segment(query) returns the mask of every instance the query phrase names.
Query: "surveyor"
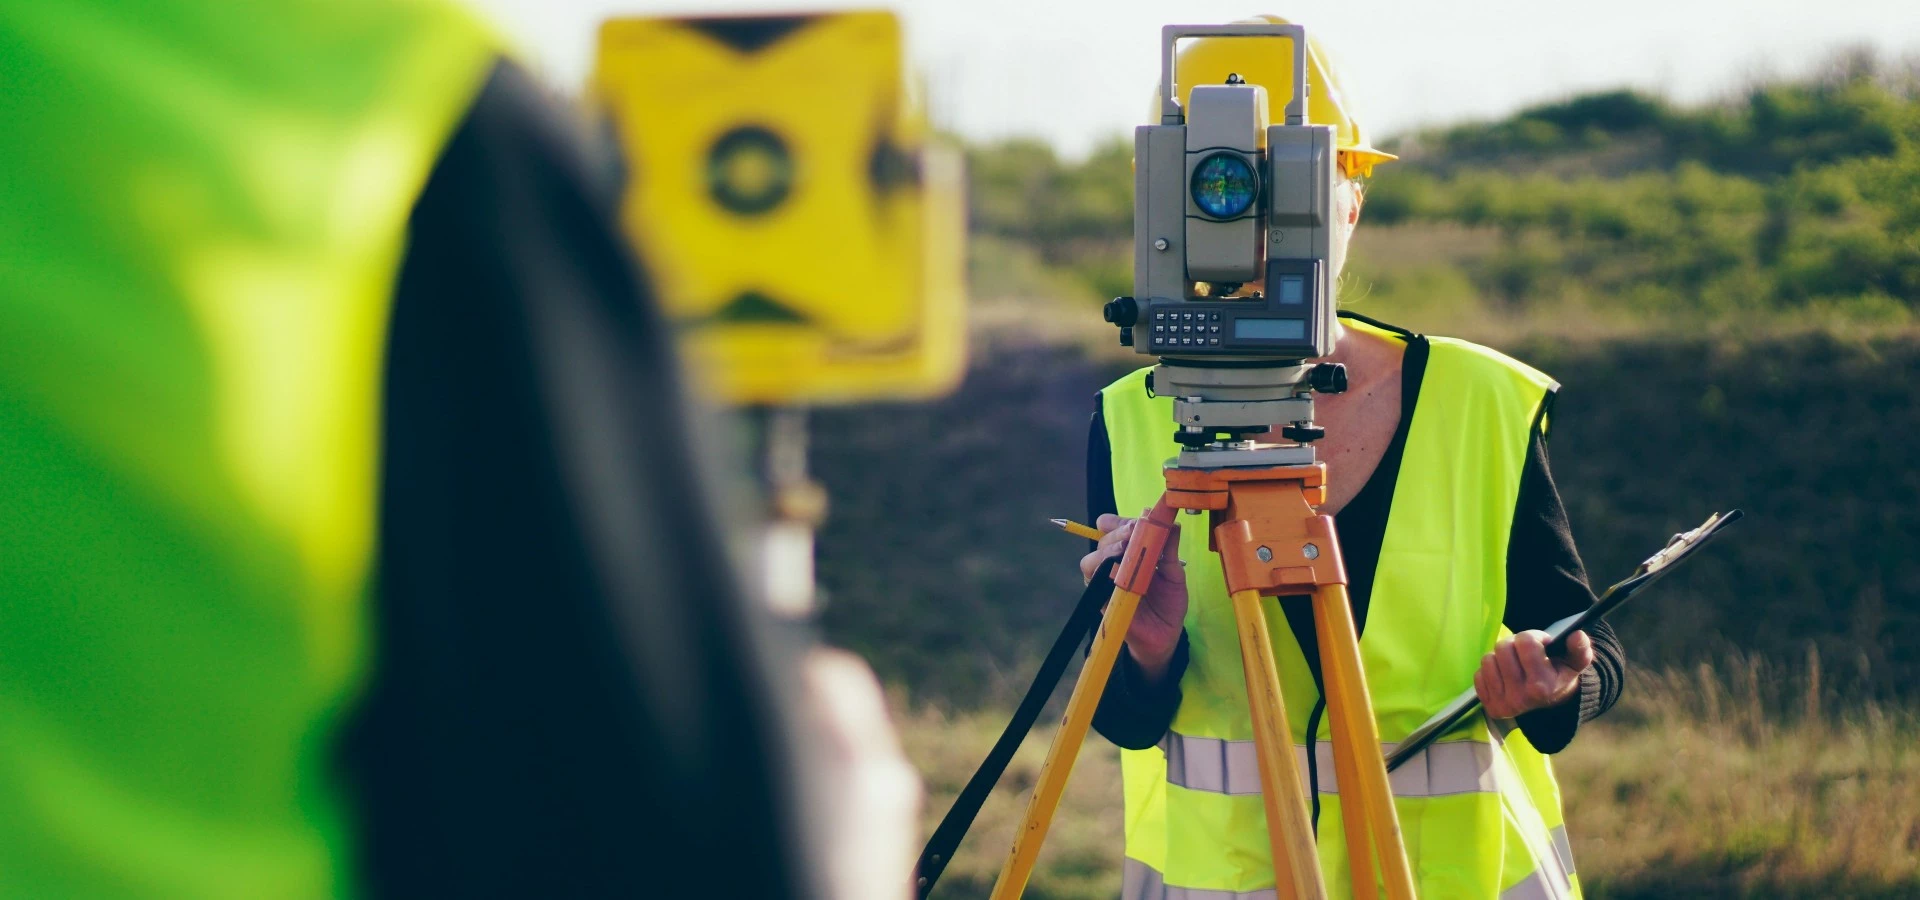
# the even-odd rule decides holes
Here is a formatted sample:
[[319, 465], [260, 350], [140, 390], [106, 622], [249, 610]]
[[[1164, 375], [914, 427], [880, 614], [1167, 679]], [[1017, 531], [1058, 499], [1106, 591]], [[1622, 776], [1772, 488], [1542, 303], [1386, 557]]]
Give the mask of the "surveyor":
[[[468, 13], [440, 0], [285, 0], [273, 3], [65, 0], [0, 6], [0, 530], [0, 895], [11, 897], [813, 897], [821, 877], [800, 826], [789, 685], [816, 670], [838, 688], [812, 698], [847, 738], [822, 750], [850, 767], [890, 742], [872, 675], [843, 658], [809, 669], [769, 648], [758, 607], [736, 589], [711, 493], [664, 325], [616, 227], [614, 185], [567, 115]], [[905, 894], [905, 853], [881, 867], [894, 896]], [[911, 829], [910, 801], [894, 815], [877, 828]]]
[[[1560, 898], [1580, 895], [1549, 755], [1566, 748], [1580, 726], [1616, 702], [1625, 672], [1620, 641], [1604, 622], [1570, 639], [1563, 657], [1548, 657], [1540, 629], [1595, 602], [1548, 465], [1547, 439], [1556, 384], [1544, 374], [1492, 350], [1343, 313], [1333, 361], [1346, 364], [1350, 388], [1315, 400], [1316, 421], [1327, 433], [1315, 446], [1329, 473], [1326, 512], [1336, 517], [1372, 700], [1383, 741], [1404, 736], [1471, 683], [1488, 714], [1411, 761], [1390, 779], [1419, 896], [1431, 898]], [[1094, 719], [1095, 729], [1123, 748], [1126, 846], [1124, 898], [1269, 896], [1274, 880], [1236, 631], [1218, 559], [1209, 551], [1205, 518], [1188, 513], [1126, 635], [1126, 645]], [[1126, 548], [1134, 516], [1153, 504], [1163, 489], [1162, 464], [1177, 453], [1168, 398], [1154, 398], [1141, 369], [1107, 386], [1097, 397], [1088, 448], [1089, 507], [1104, 535], [1080, 565], [1085, 576]], [[1267, 607], [1290, 728], [1307, 779], [1322, 869], [1335, 896], [1352, 893], [1311, 609], [1304, 597]], [[1340, 167], [1331, 265], [1338, 276], [1373, 167], [1395, 158], [1371, 146], [1319, 41], [1309, 38], [1309, 121], [1336, 127]], [[1282, 38], [1205, 38], [1188, 41], [1178, 57], [1176, 94], [1238, 74], [1276, 98], [1291, 95], [1290, 50]]]

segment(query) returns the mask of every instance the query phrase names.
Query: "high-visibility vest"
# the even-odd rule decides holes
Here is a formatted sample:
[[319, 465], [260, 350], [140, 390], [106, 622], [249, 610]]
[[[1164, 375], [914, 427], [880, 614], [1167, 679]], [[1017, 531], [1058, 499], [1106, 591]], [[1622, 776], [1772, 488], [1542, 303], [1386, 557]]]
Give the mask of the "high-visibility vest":
[[[1506, 548], [1530, 435], [1556, 387], [1546, 375], [1488, 349], [1455, 339], [1427, 338], [1430, 350], [1396, 483], [1360, 647], [1382, 740], [1392, 745], [1463, 690], [1504, 629]], [[1180, 538], [1191, 604], [1185, 621], [1191, 649], [1179, 710], [1159, 747], [1123, 752], [1126, 852], [1123, 897], [1131, 899], [1273, 897], [1274, 876], [1234, 621], [1218, 558], [1208, 549], [1206, 518], [1186, 512]], [[1580, 896], [1551, 765], [1518, 730], [1492, 728], [1479, 715], [1389, 777], [1419, 896], [1426, 898], [1559, 898]], [[1102, 390], [1117, 508], [1130, 516], [1152, 505], [1164, 488], [1162, 466], [1177, 453], [1171, 398], [1150, 395], [1143, 368]], [[1328, 723], [1323, 715], [1310, 745], [1305, 728], [1319, 691], [1278, 602], [1265, 603], [1296, 753], [1316, 753], [1321, 810], [1318, 827], [1319, 860], [1332, 896], [1352, 896]], [[1346, 327], [1407, 339], [1349, 318]]]
[[364, 672], [367, 591], [375, 525], [379, 391], [390, 300], [415, 199], [498, 55], [495, 37], [454, 4], [428, 0], [277, 0], [273, 2], [30, 0], [0, 7], [0, 419], [0, 895], [26, 897], [316, 898], [352, 893], [346, 815], [332, 775], [332, 733]]

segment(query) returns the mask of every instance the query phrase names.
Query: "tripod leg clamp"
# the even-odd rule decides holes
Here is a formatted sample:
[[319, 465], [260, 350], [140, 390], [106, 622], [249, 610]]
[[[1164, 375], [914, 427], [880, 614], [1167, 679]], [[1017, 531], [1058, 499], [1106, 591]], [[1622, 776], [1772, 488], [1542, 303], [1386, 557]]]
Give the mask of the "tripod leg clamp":
[[1219, 525], [1214, 532], [1214, 545], [1222, 559], [1225, 582], [1230, 591], [1255, 590], [1266, 596], [1281, 596], [1312, 593], [1315, 588], [1333, 584], [1348, 584], [1348, 579], [1331, 516], [1317, 515], [1286, 528], [1271, 528], [1265, 533], [1256, 533], [1252, 523], [1242, 518]]
[[1117, 588], [1137, 596], [1145, 594], [1152, 581], [1157, 563], [1173, 530], [1177, 512], [1163, 497], [1155, 506], [1136, 522], [1132, 539], [1114, 575], [1114, 582]]

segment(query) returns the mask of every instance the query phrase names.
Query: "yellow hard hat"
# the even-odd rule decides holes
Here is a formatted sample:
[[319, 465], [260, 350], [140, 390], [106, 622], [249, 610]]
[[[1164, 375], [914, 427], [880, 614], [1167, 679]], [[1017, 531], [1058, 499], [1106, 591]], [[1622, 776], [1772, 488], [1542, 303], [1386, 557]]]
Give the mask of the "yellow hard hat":
[[[1275, 117], [1280, 115], [1292, 93], [1292, 47], [1288, 38], [1206, 37], [1184, 41], [1175, 64], [1176, 93], [1183, 109], [1187, 108], [1192, 87], [1197, 84], [1224, 84], [1229, 74], [1237, 74], [1247, 83], [1265, 87]], [[1344, 96], [1329, 53], [1317, 39], [1309, 34], [1308, 82], [1309, 86], [1308, 120], [1311, 124], [1335, 126], [1341, 169], [1349, 177], [1371, 174], [1372, 166], [1398, 158], [1374, 147]], [[1293, 24], [1281, 17], [1265, 13], [1233, 24]], [[1157, 98], [1150, 121], [1160, 121]]]

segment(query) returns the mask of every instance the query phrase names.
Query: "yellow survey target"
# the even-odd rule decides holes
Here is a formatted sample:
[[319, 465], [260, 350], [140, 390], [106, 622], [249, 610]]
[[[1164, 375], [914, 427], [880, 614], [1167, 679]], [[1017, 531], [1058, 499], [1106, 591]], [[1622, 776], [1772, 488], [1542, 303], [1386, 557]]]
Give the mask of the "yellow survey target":
[[959, 154], [929, 142], [928, 130], [905, 84], [900, 24], [887, 12], [854, 12], [773, 17], [629, 18], [609, 20], [601, 28], [592, 91], [610, 117], [629, 170], [623, 215], [671, 314], [684, 326], [691, 360], [723, 400], [745, 404], [814, 403], [937, 394], [950, 388], [962, 371], [965, 340], [962, 306], [964, 215]]

